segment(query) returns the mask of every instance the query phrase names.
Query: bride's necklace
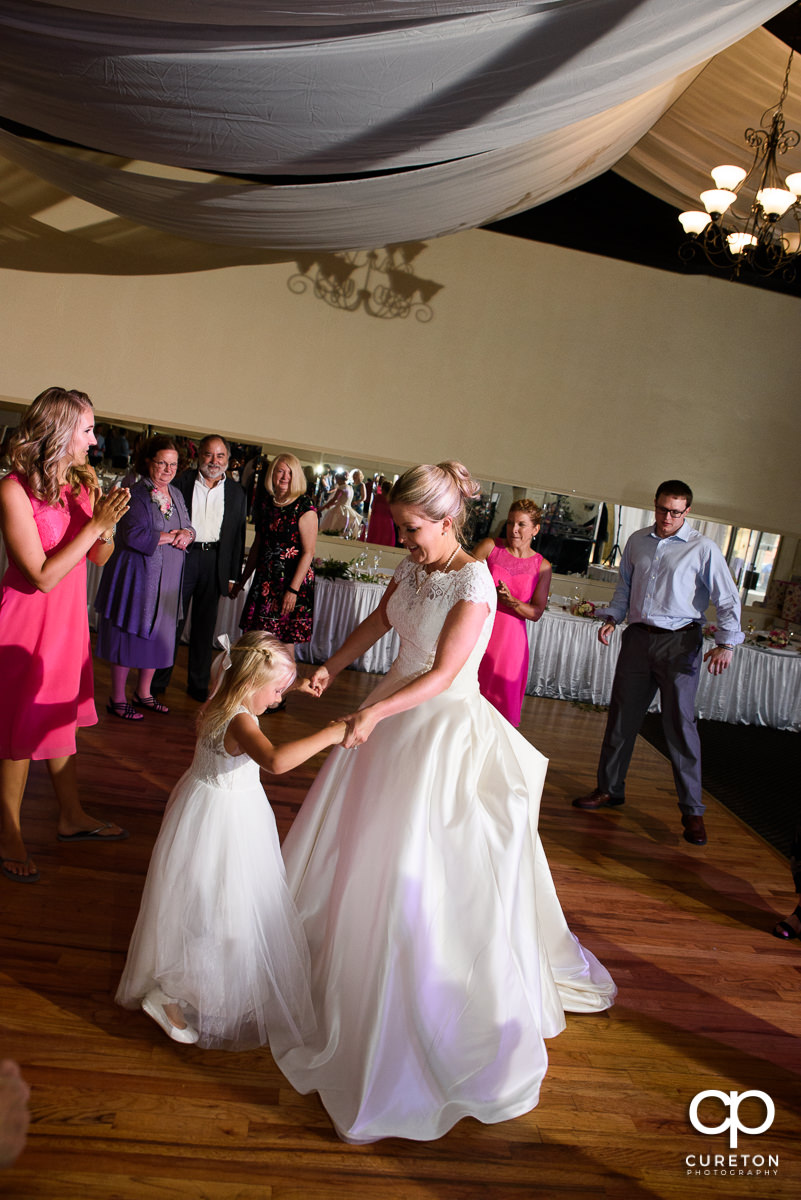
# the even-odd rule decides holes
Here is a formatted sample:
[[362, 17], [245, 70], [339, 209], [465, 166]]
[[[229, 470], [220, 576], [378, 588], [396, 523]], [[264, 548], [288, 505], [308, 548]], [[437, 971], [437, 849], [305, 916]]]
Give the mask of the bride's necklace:
[[417, 584], [415, 588], [415, 595], [418, 595], [425, 583], [436, 570], [439, 573], [445, 573], [458, 553], [461, 546], [457, 543], [456, 547], [442, 568], [433, 568], [431, 572], [426, 572], [425, 567], [421, 564], [416, 570]]

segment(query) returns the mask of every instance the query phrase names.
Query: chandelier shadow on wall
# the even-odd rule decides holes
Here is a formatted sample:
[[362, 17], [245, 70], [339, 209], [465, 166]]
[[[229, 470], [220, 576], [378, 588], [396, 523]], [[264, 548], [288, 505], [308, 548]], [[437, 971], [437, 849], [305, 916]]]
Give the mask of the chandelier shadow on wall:
[[[793, 56], [790, 52], [779, 102], [763, 113], [759, 128], [748, 128], [743, 136], [754, 157], [749, 170], [730, 164], [715, 167], [711, 173], [716, 186], [700, 195], [706, 211], [682, 212], [679, 219], [689, 239], [679, 248], [680, 257], [688, 264], [697, 254], [703, 254], [712, 265], [736, 277], [747, 270], [758, 277], [779, 274], [789, 283], [794, 279], [801, 252], [801, 169], [789, 174], [782, 180], [777, 157], [798, 146], [801, 138], [798, 131], [785, 129], [783, 105], [787, 95]], [[754, 193], [747, 215], [738, 217], [734, 207], [748, 186], [748, 194]]]
[[445, 286], [415, 274], [413, 263], [427, 245], [424, 241], [389, 246], [369, 251], [317, 253], [313, 252], [298, 254], [295, 259], [298, 272], [289, 278], [287, 286], [296, 295], [310, 290], [318, 299], [341, 311], [354, 312], [361, 309], [370, 316], [381, 319], [406, 318], [413, 314], [416, 320], [427, 324], [434, 316], [430, 301]]

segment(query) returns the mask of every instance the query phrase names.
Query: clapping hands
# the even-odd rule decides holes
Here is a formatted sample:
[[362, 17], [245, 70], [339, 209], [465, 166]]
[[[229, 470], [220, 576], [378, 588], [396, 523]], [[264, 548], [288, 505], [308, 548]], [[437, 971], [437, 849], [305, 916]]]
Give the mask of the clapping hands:
[[130, 491], [126, 488], [116, 488], [104, 495], [98, 487], [95, 496], [95, 500], [93, 512], [93, 522], [104, 532], [110, 532], [128, 510], [130, 502]]

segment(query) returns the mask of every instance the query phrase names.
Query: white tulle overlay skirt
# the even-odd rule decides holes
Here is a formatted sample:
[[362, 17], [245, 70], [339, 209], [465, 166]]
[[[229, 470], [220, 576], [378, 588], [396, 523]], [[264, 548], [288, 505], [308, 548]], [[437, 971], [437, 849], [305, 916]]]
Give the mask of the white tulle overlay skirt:
[[238, 1050], [269, 1043], [274, 1053], [284, 1052], [314, 1030], [314, 1019], [309, 990], [309, 967], [306, 940], [287, 887], [274, 816], [259, 780], [258, 767], [247, 758], [224, 787], [212, 785], [190, 769], [177, 784], [169, 803], [153, 853], [137, 921], [116, 999], [124, 1007], [137, 1008], [145, 994], [156, 987], [183, 1004], [187, 1021], [200, 1031], [199, 1046]]
[[[379, 724], [363, 747], [333, 750], [283, 845], [289, 883], [309, 940], [317, 1034], [278, 1058], [281, 1069], [299, 1092], [318, 1091], [342, 1139], [363, 1143], [391, 1136], [427, 1140], [439, 1137], [466, 1115], [491, 1124], [522, 1114], [536, 1105], [548, 1061], [544, 1041], [565, 1028], [565, 1010], [594, 1013], [611, 1005], [616, 989], [607, 971], [571, 934], [562, 913], [536, 827], [547, 761], [479, 695], [476, 684], [448, 692]], [[395, 690], [401, 682], [391, 671], [373, 696]]]

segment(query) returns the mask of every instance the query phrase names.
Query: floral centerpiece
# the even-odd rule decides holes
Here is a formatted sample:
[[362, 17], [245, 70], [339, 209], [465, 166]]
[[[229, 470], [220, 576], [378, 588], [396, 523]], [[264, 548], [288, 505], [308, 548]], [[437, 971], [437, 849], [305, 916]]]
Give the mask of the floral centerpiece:
[[367, 557], [366, 551], [350, 562], [329, 558], [323, 559], [319, 557], [315, 557], [312, 564], [316, 576], [329, 579], [343, 579], [348, 581], [367, 582], [379, 582], [372, 573], [364, 569]]
[[768, 634], [768, 641], [770, 646], [781, 648], [786, 648], [790, 641], [791, 635], [788, 630], [780, 628], [774, 628]]
[[332, 579], [348, 577], [348, 571], [350, 564], [346, 561], [329, 558], [323, 559], [319, 557], [314, 557], [312, 565], [316, 576]]
[[596, 609], [595, 603], [589, 600], [583, 599], [573, 603], [570, 610], [571, 614], [590, 618], [594, 617]]

